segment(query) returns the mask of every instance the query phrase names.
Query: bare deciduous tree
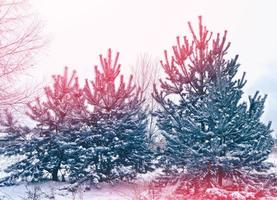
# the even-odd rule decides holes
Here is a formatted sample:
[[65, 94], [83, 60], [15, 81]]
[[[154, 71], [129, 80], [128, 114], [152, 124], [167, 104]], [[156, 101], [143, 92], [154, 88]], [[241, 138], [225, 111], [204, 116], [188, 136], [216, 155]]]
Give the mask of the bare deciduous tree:
[[153, 85], [158, 79], [159, 77], [159, 64], [156, 59], [153, 59], [149, 54], [145, 53], [140, 55], [137, 59], [136, 63], [133, 67], [132, 65], [131, 71], [134, 76], [134, 78], [135, 84], [141, 88], [143, 92], [145, 100], [145, 105], [149, 107], [148, 108], [150, 113], [149, 118], [149, 124], [148, 128], [149, 132], [149, 138], [153, 140], [156, 135], [157, 129], [156, 124], [154, 118], [152, 114], [155, 109], [156, 109], [157, 105], [156, 101], [153, 98], [151, 94]]
[[27, 0], [1, 0], [0, 3], [0, 110], [6, 109], [8, 107], [12, 108], [18, 105], [26, 103], [30, 94], [30, 90], [24, 89], [19, 81], [21, 75], [34, 65], [34, 61], [33, 57], [44, 44], [44, 42], [40, 36], [40, 25], [31, 15], [26, 12], [28, 4]]

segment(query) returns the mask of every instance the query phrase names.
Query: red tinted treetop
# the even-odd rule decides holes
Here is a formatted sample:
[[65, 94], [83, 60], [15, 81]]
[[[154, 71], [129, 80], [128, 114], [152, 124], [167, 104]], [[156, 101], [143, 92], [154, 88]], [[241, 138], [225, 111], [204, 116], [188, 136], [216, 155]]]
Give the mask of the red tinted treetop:
[[[193, 90], [196, 94], [201, 94], [205, 93], [205, 83], [215, 76], [216, 67], [226, 64], [224, 57], [227, 53], [227, 51], [230, 46], [230, 42], [226, 42], [227, 31], [224, 32], [223, 37], [218, 33], [215, 38], [212, 33], [202, 24], [202, 18], [200, 15], [199, 20], [199, 24], [198, 33], [194, 29], [189, 21], [188, 24], [192, 38], [190, 41], [187, 36], [183, 36], [183, 42], [178, 35], [177, 40], [177, 44], [172, 47], [173, 53], [170, 59], [166, 50], [164, 52], [164, 61], [161, 61], [161, 64], [167, 77], [167, 81], [160, 80], [162, 90], [167, 94], [181, 94], [185, 88], [187, 92]], [[154, 95], [157, 100], [164, 97], [165, 94], [157, 91], [156, 85], [154, 85]]]
[[114, 61], [112, 58], [112, 53], [111, 49], [108, 49], [107, 57], [103, 57], [103, 55], [100, 55], [100, 64], [101, 64], [100, 68], [97, 66], [95, 66], [95, 80], [91, 81], [92, 89], [90, 88], [88, 79], [86, 81], [84, 90], [88, 100], [89, 104], [93, 105], [94, 109], [97, 110], [101, 109], [107, 112], [117, 108], [122, 108], [133, 103], [137, 100], [137, 102], [142, 101], [142, 97], [140, 89], [136, 87], [133, 81], [133, 75], [130, 76], [128, 82], [125, 82], [123, 75], [120, 75], [120, 69], [121, 65], [118, 63], [119, 53], [116, 53]]

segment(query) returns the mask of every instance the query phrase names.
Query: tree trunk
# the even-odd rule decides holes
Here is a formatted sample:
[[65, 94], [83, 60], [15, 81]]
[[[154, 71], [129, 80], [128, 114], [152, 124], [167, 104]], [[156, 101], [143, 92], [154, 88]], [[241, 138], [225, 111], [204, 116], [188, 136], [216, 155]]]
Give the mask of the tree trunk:
[[58, 169], [60, 168], [55, 168], [52, 172], [52, 180], [55, 181], [59, 181], [58, 176]]
[[[220, 187], [223, 185], [223, 181], [224, 173], [223, 168], [224, 167], [220, 166], [218, 168], [218, 183]], [[225, 157], [226, 153], [225, 154], [225, 149], [223, 149], [220, 154], [221, 157]], [[220, 141], [221, 141], [221, 145], [225, 144], [225, 137], [223, 136]]]
[[221, 166], [219, 166], [218, 171], [218, 184], [221, 188], [223, 184], [223, 178], [224, 174], [223, 169]]
[[211, 187], [212, 183], [211, 185], [211, 164], [212, 163], [208, 162], [208, 170], [207, 174], [205, 178], [206, 183], [208, 187]]
[[66, 182], [65, 178], [65, 174], [62, 174], [62, 182]]

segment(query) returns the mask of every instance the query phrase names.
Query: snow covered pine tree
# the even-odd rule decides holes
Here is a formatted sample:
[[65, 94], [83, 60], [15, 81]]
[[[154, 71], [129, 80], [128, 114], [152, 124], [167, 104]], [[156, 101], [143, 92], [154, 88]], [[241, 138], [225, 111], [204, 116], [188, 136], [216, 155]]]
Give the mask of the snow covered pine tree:
[[76, 124], [80, 122], [86, 114], [86, 110], [84, 102], [85, 100], [82, 89], [79, 88], [78, 79], [75, 70], [70, 77], [68, 74], [68, 69], [65, 68], [63, 76], [59, 75], [53, 76], [54, 81], [53, 88], [49, 87], [45, 87], [45, 100], [41, 103], [40, 98], [37, 98], [35, 102], [27, 104], [31, 110], [27, 113], [34, 121], [38, 122], [37, 128], [34, 129], [29, 139], [25, 139], [16, 150], [11, 152], [9, 149], [15, 149], [13, 148], [7, 148], [6, 155], [24, 155], [23, 159], [16, 163], [8, 167], [6, 171], [12, 173], [7, 177], [6, 177], [1, 181], [6, 184], [12, 184], [19, 180], [30, 181], [40, 181], [51, 176], [52, 180], [59, 181], [58, 172], [63, 166], [66, 166], [66, 159], [65, 152], [70, 146], [68, 144], [68, 140], [73, 140], [74, 135], [69, 134]]
[[[22, 127], [15, 118], [11, 111], [7, 109], [5, 109], [0, 116], [0, 133], [1, 131], [0, 138], [0, 154], [4, 154], [3, 153], [8, 151], [12, 152], [17, 150], [18, 149], [18, 145], [24, 140], [25, 135], [29, 133], [30, 129], [27, 127]], [[14, 148], [13, 150], [10, 148]]]
[[130, 178], [134, 177], [137, 172], [146, 172], [149, 168], [151, 153], [147, 144], [147, 121], [146, 112], [142, 105], [144, 101], [142, 91], [134, 85], [132, 75], [126, 84], [123, 75], [120, 75], [120, 69], [121, 65], [118, 62], [119, 53], [117, 53], [114, 62], [112, 59], [112, 52], [109, 48], [106, 59], [100, 54], [101, 70], [95, 65], [95, 80], [91, 81], [92, 89], [88, 80], [86, 80], [84, 91], [90, 108], [90, 120], [86, 127], [80, 130], [80, 137], [76, 143], [77, 151], [75, 157], [80, 159], [71, 159], [75, 164], [71, 170], [72, 174], [70, 175], [73, 181], [81, 182], [86, 181], [93, 181], [93, 183], [101, 181], [114, 181], [119, 179]]
[[86, 118], [86, 113], [85, 98], [83, 94], [83, 89], [80, 87], [76, 71], [72, 72], [71, 76], [68, 75], [68, 69], [69, 68], [65, 67], [63, 75], [53, 75], [54, 84], [52, 89], [50, 86], [44, 88], [46, 97], [46, 102], [41, 103], [39, 98], [36, 99], [36, 104], [32, 105], [31, 103], [27, 104], [31, 111], [27, 113], [33, 120], [39, 122], [38, 126], [42, 127], [42, 129], [52, 130], [50, 131], [58, 132], [65, 129], [66, 130], [73, 128], [73, 126]]
[[167, 141], [167, 146], [165, 152], [166, 156], [172, 165], [176, 165], [180, 167], [185, 166], [192, 178], [194, 184], [200, 183], [207, 186], [215, 185], [222, 186], [224, 179], [242, 181], [243, 173], [243, 169], [252, 169], [258, 167], [266, 159], [272, 148], [273, 140], [271, 134], [270, 123], [267, 125], [259, 120], [263, 112], [266, 96], [262, 97], [258, 92], [252, 97], [249, 97], [250, 103], [240, 101], [243, 93], [242, 90], [246, 82], [244, 73], [241, 79], [235, 79], [239, 65], [237, 61], [238, 56], [230, 60], [225, 59], [230, 43], [226, 43], [226, 38], [227, 32], [222, 36], [218, 33], [214, 39], [211, 33], [203, 26], [201, 17], [199, 17], [199, 30], [198, 35], [188, 22], [193, 41], [189, 41], [186, 36], [182, 45], [179, 37], [177, 37], [177, 45], [173, 47], [173, 57], [169, 60], [167, 51], [165, 51], [165, 62], [160, 61], [168, 80], [160, 80], [160, 90], [154, 84], [154, 89], [153, 96], [162, 108], [156, 112], [157, 118], [157, 123]]

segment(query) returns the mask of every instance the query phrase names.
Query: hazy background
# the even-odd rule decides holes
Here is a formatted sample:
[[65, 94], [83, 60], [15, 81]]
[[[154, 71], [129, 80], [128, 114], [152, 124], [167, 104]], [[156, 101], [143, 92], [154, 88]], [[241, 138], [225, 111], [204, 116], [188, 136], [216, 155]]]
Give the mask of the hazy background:
[[132, 65], [134, 65], [139, 54], [146, 52], [158, 59], [163, 59], [163, 49], [170, 50], [175, 41], [177, 35], [183, 36], [188, 33], [187, 21], [191, 21], [195, 27], [198, 22], [197, 16], [202, 15], [204, 23], [212, 32], [223, 32], [226, 28], [228, 32], [228, 38], [232, 43], [229, 53], [229, 56], [240, 55], [239, 61], [241, 65], [240, 72], [246, 71], [248, 81], [245, 92], [245, 97], [257, 90], [269, 95], [266, 105], [265, 120], [273, 120], [273, 128], [277, 131], [277, 95], [276, 90], [277, 86], [277, 29], [276, 24], [277, 14], [276, 10], [277, 4], [274, 0], [261, 1], [257, 0], [208, 0], [132, 0], [31, 0], [31, 6], [35, 14], [41, 19], [44, 26], [44, 32], [50, 40], [47, 47], [43, 49], [42, 53], [37, 59], [37, 67], [32, 72], [34, 83], [47, 83], [53, 73], [62, 73], [65, 65], [78, 71], [81, 78], [91, 78], [93, 74], [93, 66], [98, 63], [98, 55], [111, 47], [115, 51], [119, 51], [123, 70], [127, 73]]

